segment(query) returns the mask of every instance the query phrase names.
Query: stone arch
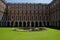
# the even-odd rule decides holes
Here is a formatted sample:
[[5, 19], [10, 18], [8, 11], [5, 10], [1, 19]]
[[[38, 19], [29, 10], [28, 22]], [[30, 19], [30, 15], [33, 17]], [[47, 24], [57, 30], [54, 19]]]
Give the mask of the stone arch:
[[38, 22], [35, 22], [35, 26], [38, 27]]
[[13, 28], [13, 22], [12, 20], [11, 25]]
[[1, 26], [1, 21], [0, 23], [0, 28]]
[[[6, 27], [6, 22], [5, 21], [2, 23], [3, 27]], [[10, 26], [10, 23], [9, 24]]]
[[19, 22], [19, 26], [22, 27], [22, 22]]
[[1, 27], [3, 27], [3, 22], [1, 22]]
[[26, 27], [26, 22], [23, 22], [23, 27]]
[[46, 25], [45, 20], [43, 23], [45, 27]]
[[19, 26], [18, 25], [18, 22], [15, 22], [15, 27]]
[[7, 22], [7, 26], [9, 27], [10, 26], [10, 22]]
[[56, 28], [57, 26], [57, 20], [56, 22]]
[[27, 22], [27, 27], [31, 26], [30, 25], [30, 22]]
[[39, 26], [41, 27], [42, 26], [42, 22], [39, 22]]
[[47, 22], [47, 26], [49, 26], [49, 22]]
[[59, 22], [59, 27], [60, 25], [60, 20]]
[[34, 27], [34, 22], [31, 22], [31, 27]]

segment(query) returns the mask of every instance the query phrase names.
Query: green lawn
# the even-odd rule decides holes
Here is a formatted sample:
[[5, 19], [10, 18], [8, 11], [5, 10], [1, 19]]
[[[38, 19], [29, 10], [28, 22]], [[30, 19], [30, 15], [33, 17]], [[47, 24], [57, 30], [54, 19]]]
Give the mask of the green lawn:
[[60, 30], [58, 30], [47, 28], [47, 30], [38, 32], [22, 32], [12, 31], [12, 28], [0, 28], [0, 40], [60, 40]]

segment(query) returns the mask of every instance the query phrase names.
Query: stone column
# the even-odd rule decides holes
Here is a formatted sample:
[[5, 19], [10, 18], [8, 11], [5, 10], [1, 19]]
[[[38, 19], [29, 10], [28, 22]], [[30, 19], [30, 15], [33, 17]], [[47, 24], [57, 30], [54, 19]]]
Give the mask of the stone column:
[[9, 25], [11, 26], [11, 20]]
[[54, 22], [54, 26], [56, 27], [56, 22]]
[[13, 23], [13, 28], [15, 25], [15, 20]]
[[[7, 26], [7, 21], [6, 21], [6, 26]], [[2, 24], [2, 23], [1, 23]], [[1, 26], [2, 26], [2, 25]]]
[[35, 26], [35, 20], [34, 22], [34, 28]]
[[26, 28], [27, 26], [27, 20], [26, 22]]
[[57, 21], [57, 27], [59, 27], [59, 23]]
[[18, 22], [18, 28], [19, 26], [19, 20]]
[[47, 25], [47, 20], [45, 23], [46, 27]]
[[22, 23], [22, 28], [23, 26], [23, 21]]
[[1, 23], [0, 21], [0, 25], [1, 27]]
[[0, 21], [0, 27], [2, 25]]
[[31, 21], [30, 23], [30, 29], [31, 27]]

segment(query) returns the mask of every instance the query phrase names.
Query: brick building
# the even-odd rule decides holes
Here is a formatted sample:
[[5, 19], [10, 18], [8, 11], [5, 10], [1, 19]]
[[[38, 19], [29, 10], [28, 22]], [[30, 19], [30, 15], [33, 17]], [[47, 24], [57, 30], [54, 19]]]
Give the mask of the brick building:
[[50, 12], [50, 17], [51, 21], [50, 19], [51, 26], [58, 27], [60, 26], [60, 0], [53, 0], [49, 5], [50, 10], [49, 8]]
[[3, 16], [2, 18], [1, 25], [2, 26], [13, 26], [26, 27], [30, 27], [28, 26], [34, 27], [47, 26], [53, 26], [57, 27], [60, 26], [59, 23], [60, 25], [60, 20], [59, 22], [60, 18], [60, 15], [59, 17], [60, 13], [60, 4], [59, 6], [60, 2], [59, 4], [60, 0], [54, 0], [49, 4], [40, 4], [42, 3], [37, 4], [29, 3], [31, 4], [25, 3], [26, 4], [22, 3], [6, 3], [6, 11]]
[[[6, 5], [5, 6], [5, 1], [4, 0], [0, 0], [0, 21], [2, 20], [3, 15], [5, 11]], [[1, 27], [2, 22], [0, 22], [0, 25]]]
[[1, 21], [5, 8], [5, 4], [4, 0], [0, 0], [0, 19]]
[[[48, 25], [46, 24], [48, 19], [46, 17], [46, 13], [47, 15], [46, 11], [48, 11], [47, 8], [48, 8], [47, 5], [43, 4], [17, 4], [13, 3], [15, 4], [8, 3], [7, 6], [6, 19], [7, 25], [10, 26], [10, 25], [15, 26], [41, 26]], [[48, 14], [47, 16], [49, 16]], [[44, 25], [44, 23], [45, 23], [45, 24]]]

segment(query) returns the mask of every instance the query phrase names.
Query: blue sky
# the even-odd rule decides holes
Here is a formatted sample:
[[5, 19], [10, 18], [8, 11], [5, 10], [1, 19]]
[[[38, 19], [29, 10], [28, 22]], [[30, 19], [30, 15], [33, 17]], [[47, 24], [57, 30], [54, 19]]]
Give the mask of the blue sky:
[[6, 0], [7, 2], [14, 3], [47, 3], [47, 4], [51, 2], [53, 0]]

